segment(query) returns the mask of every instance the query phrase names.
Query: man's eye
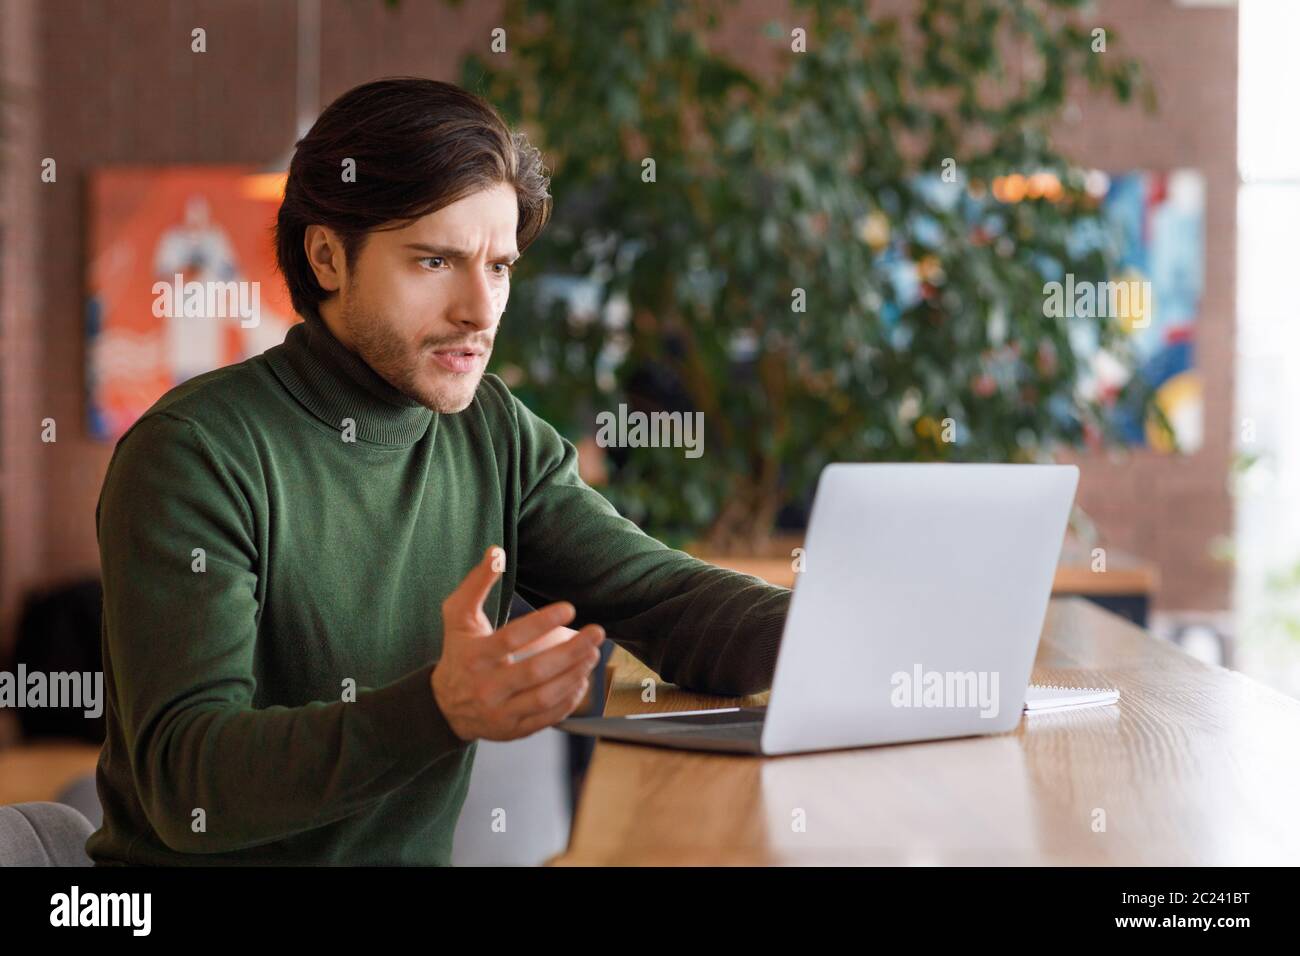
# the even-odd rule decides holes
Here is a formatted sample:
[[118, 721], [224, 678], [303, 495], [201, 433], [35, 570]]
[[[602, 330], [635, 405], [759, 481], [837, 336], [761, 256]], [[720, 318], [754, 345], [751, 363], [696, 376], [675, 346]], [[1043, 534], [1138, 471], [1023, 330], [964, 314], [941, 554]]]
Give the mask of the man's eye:
[[494, 263], [493, 266], [497, 270], [496, 274], [499, 276], [507, 276], [512, 274], [514, 270], [514, 265], [510, 263]]
[[426, 257], [419, 260], [422, 263], [435, 263], [431, 268], [439, 268], [445, 261], [444, 257], [436, 256]]

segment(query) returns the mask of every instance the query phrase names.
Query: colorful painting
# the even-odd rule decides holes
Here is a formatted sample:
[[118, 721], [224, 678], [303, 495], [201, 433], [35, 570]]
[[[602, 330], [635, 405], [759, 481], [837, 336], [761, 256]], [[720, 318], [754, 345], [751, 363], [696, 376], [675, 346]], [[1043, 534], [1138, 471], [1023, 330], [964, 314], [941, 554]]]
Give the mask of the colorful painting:
[[[1072, 237], [1071, 254], [1079, 256], [1105, 246], [1114, 260], [1114, 270], [1104, 283], [1081, 283], [1077, 290], [1067, 264], [1055, 263], [1044, 267], [1045, 306], [1084, 307], [1093, 311], [1068, 314], [1113, 315], [1128, 335], [1136, 366], [1136, 372], [1098, 346], [1095, 334], [1085, 322], [1075, 326], [1077, 351], [1091, 355], [1090, 372], [1080, 384], [1084, 396], [1110, 405], [1133, 373], [1152, 386], [1156, 403], [1172, 428], [1178, 451], [1191, 454], [1201, 447], [1203, 436], [1202, 382], [1195, 366], [1195, 333], [1204, 291], [1205, 183], [1201, 173], [1191, 170], [1125, 172], [1111, 175], [1095, 169], [1086, 175], [1086, 190], [1100, 205], [1103, 225], [1077, 229]], [[914, 186], [935, 207], [951, 210], [958, 202], [967, 219], [976, 224], [989, 204], [1021, 201], [1036, 195], [1050, 199], [1061, 190], [1059, 182], [1048, 173], [1028, 176], [1010, 175], [994, 181], [978, 201], [947, 187], [935, 176], [919, 177]], [[866, 221], [863, 240], [883, 247], [883, 262], [890, 269], [893, 300], [883, 303], [880, 316], [887, 327], [896, 325], [900, 312], [920, 302], [925, 263], [912, 261], [900, 240], [888, 238], [888, 227]], [[1151, 417], [1114, 403], [1111, 419], [1124, 442], [1168, 452], [1175, 447]], [[925, 214], [916, 214], [909, 223], [909, 233], [931, 248], [944, 241], [939, 224]], [[872, 229], [883, 231], [878, 243], [873, 242]]]
[[283, 177], [242, 167], [187, 166], [111, 168], [92, 173], [89, 190], [90, 229], [87, 302], [89, 429], [94, 437], [115, 442], [164, 392], [196, 375], [250, 357], [280, 342], [296, 317], [274, 262], [273, 229]]
[[[1195, 331], [1203, 297], [1205, 272], [1204, 247], [1205, 187], [1203, 175], [1190, 169], [1167, 172], [1133, 172], [1110, 177], [1102, 208], [1119, 236], [1117, 275], [1149, 284], [1149, 316], [1129, 329], [1139, 362], [1138, 374], [1155, 388], [1155, 401], [1172, 427], [1180, 453], [1198, 451], [1203, 439], [1203, 399], [1201, 379], [1194, 364]], [[1153, 424], [1130, 414], [1118, 421], [1130, 442], [1170, 451], [1168, 440]], [[1099, 376], [1105, 376], [1107, 364], [1101, 356], [1095, 370]]]

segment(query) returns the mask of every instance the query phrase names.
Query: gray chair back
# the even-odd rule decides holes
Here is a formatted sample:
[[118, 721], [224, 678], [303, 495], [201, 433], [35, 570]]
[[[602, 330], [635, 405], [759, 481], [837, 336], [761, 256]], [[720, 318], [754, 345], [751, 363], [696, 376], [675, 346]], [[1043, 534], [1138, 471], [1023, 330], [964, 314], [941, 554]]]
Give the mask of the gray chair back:
[[93, 865], [85, 850], [85, 843], [95, 828], [78, 810], [65, 804], [50, 802], [31, 802], [0, 807], [0, 866], [60, 866], [83, 867]]

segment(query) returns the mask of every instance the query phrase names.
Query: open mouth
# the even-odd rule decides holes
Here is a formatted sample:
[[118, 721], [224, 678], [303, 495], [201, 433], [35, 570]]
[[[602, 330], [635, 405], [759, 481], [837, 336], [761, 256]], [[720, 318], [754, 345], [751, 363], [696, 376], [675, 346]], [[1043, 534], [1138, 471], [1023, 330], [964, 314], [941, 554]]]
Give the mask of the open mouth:
[[435, 362], [445, 369], [457, 373], [468, 373], [476, 370], [483, 357], [483, 352], [471, 349], [455, 349], [433, 352], [432, 356]]

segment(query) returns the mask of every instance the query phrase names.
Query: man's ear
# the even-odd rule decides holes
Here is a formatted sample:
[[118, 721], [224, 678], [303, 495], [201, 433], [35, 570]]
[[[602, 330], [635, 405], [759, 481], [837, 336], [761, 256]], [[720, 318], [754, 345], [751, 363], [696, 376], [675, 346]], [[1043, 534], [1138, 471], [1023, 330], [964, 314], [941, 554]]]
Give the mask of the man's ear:
[[346, 260], [341, 239], [330, 227], [317, 224], [307, 225], [304, 237], [304, 247], [308, 261], [321, 288], [330, 293], [338, 291], [346, 277]]

